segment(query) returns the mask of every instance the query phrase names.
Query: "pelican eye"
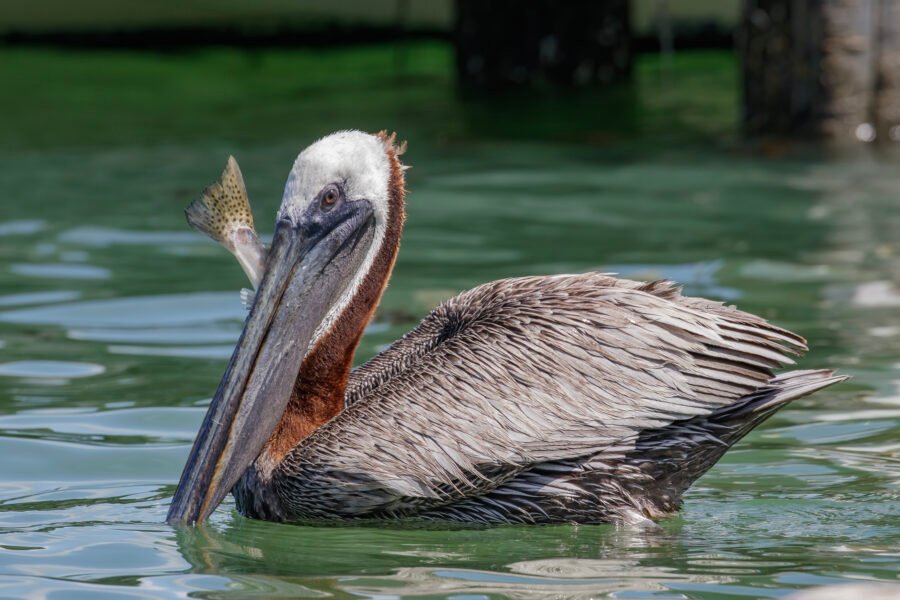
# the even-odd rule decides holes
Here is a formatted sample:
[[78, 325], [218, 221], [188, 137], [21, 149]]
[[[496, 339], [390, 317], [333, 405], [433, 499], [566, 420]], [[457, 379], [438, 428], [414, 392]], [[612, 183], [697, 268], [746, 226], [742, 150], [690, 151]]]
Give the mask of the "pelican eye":
[[330, 185], [323, 190], [320, 195], [320, 203], [322, 210], [329, 210], [335, 206], [341, 197], [341, 190], [335, 185]]

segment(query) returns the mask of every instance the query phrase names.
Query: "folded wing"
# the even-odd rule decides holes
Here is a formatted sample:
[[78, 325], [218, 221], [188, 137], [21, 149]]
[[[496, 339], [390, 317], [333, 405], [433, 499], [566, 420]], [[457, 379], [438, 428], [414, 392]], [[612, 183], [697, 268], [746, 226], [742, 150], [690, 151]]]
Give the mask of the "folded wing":
[[761, 319], [715, 302], [685, 297], [670, 282], [641, 283], [591, 273], [548, 277], [532, 277], [495, 281], [459, 295], [436, 309], [414, 330], [354, 372], [347, 390], [347, 409], [299, 445], [280, 466], [279, 485], [293, 488], [280, 496], [296, 503], [286, 509], [300, 519], [338, 512], [347, 517], [401, 515], [447, 505], [496, 488], [529, 468], [633, 447], [640, 433], [710, 413], [766, 386], [773, 377], [773, 369], [792, 362], [788, 355], [805, 350], [804, 340]]

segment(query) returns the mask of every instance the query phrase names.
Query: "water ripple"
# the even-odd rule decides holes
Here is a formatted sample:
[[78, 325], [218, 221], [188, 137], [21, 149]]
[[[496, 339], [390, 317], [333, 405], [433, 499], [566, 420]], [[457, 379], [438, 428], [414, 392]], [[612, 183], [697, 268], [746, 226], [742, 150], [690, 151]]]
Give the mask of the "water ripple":
[[105, 268], [89, 265], [61, 263], [20, 263], [11, 265], [10, 270], [16, 274], [31, 277], [55, 279], [109, 279], [110, 271]]
[[148, 231], [120, 229], [92, 226], [80, 226], [61, 233], [58, 237], [59, 241], [69, 243], [102, 248], [117, 245], [142, 245], [165, 246], [176, 244], [181, 245], [192, 245], [200, 243], [210, 243], [205, 238], [189, 231]]
[[72, 290], [55, 290], [57, 291], [19, 293], [0, 296], [0, 307], [7, 306], [46, 304], [58, 302], [65, 302], [78, 299], [81, 295], [81, 292]]
[[43, 325], [57, 325], [68, 328], [92, 328], [121, 327], [132, 328], [189, 326], [227, 321], [244, 321], [247, 313], [240, 303], [238, 294], [234, 292], [200, 292], [196, 293], [132, 297], [104, 300], [99, 300], [13, 310], [0, 312], [0, 322]]
[[33, 360], [31, 361], [17, 361], [0, 364], [0, 376], [28, 378], [35, 378], [68, 379], [88, 377], [105, 373], [105, 367], [99, 364], [64, 361]]
[[46, 228], [46, 221], [38, 219], [28, 219], [26, 220], [16, 220], [0, 223], [0, 236], [29, 235], [40, 232]]
[[190, 358], [225, 359], [230, 357], [234, 350], [234, 344], [224, 345], [188, 346], [152, 346], [130, 345], [111, 345], [106, 349], [112, 354]]

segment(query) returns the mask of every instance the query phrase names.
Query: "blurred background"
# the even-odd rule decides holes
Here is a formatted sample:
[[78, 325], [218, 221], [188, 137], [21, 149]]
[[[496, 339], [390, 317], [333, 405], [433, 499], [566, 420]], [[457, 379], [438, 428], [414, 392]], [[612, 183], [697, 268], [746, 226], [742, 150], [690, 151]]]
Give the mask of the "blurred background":
[[[739, 130], [745, 134], [819, 137], [835, 142], [900, 140], [900, 6], [883, 0], [713, 0], [528, 1], [420, 0], [267, 0], [253, 3], [209, 1], [126, 3], [86, 0], [74, 11], [65, 1], [39, 0], [31, 3], [7, 2], [0, 9], [0, 40], [8, 50], [3, 63], [9, 106], [23, 121], [3, 134], [7, 143], [79, 141], [160, 141], [221, 132], [217, 119], [235, 119], [233, 136], [296, 135], [328, 130], [329, 122], [310, 129], [310, 116], [335, 118], [343, 126], [371, 126], [372, 121], [393, 119], [414, 134], [448, 140], [474, 135], [597, 142], [642, 134], [662, 137], [692, 133], [720, 138]], [[318, 106], [329, 87], [341, 87], [343, 99]], [[516, 112], [497, 120], [491, 99]], [[240, 128], [242, 119], [251, 119], [255, 127]], [[90, 128], [94, 135], [85, 137], [79, 128]], [[14, 52], [26, 48], [47, 52]]]
[[[0, 524], [0, 597], [446, 597], [595, 597], [613, 593], [635, 598], [781, 597], [799, 588], [857, 580], [896, 581], [900, 566], [900, 236], [900, 3], [889, 0], [328, 0], [193, 0], [145, 2], [14, 0], [0, 3]], [[443, 531], [288, 527], [242, 520], [225, 505], [203, 531], [178, 533], [160, 524], [197, 427], [242, 327], [242, 272], [227, 252], [188, 229], [181, 210], [219, 175], [230, 153], [240, 162], [261, 234], [269, 236], [286, 175], [297, 153], [320, 136], [345, 128], [395, 131], [408, 142], [408, 222], [394, 278], [356, 357], [362, 362], [410, 329], [437, 303], [478, 283], [509, 276], [601, 270], [636, 279], [672, 278], [689, 293], [738, 305], [807, 336], [811, 349], [801, 368], [837, 368], [854, 380], [791, 405], [739, 445], [688, 493], [684, 512], [653, 533], [601, 527]]]

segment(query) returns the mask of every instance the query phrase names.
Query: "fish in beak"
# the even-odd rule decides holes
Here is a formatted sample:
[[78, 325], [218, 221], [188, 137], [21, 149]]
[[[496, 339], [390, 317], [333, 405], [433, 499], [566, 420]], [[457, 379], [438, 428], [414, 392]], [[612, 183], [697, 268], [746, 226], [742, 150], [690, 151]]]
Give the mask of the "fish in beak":
[[245, 183], [239, 165], [233, 156], [229, 156], [226, 166], [218, 180], [206, 188], [198, 199], [194, 200], [185, 210], [185, 215], [190, 226], [223, 246], [234, 255], [250, 280], [255, 290], [259, 287], [265, 268], [267, 250], [256, 232]]
[[292, 218], [282, 217], [278, 222], [261, 281], [245, 327], [207, 412], [187, 461], [167, 516], [169, 524], [193, 524], [203, 521], [212, 513], [259, 454], [274, 430], [286, 408], [303, 359], [309, 350], [318, 327], [345, 291], [361, 266], [374, 238], [375, 220], [372, 203], [366, 199], [350, 200], [330, 192], [320, 201], [312, 202], [301, 215]]

